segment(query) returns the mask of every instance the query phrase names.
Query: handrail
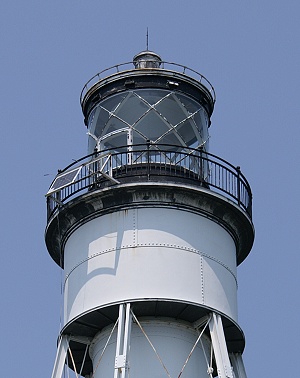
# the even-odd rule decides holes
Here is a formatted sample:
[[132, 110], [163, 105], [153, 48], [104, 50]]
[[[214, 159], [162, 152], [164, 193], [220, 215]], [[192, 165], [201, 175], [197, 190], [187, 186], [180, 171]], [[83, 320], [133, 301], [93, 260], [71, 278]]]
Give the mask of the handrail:
[[251, 217], [252, 211], [252, 195], [249, 183], [238, 167], [234, 166], [225, 160], [202, 149], [183, 148], [182, 146], [164, 145], [148, 143], [130, 146], [130, 151], [126, 146], [94, 153], [86, 156], [72, 163], [59, 173], [53, 181], [47, 194], [47, 215], [49, 219], [56, 210], [72, 199], [89, 191], [97, 190], [110, 185], [117, 185], [126, 182], [157, 181], [185, 182], [191, 185], [200, 186], [207, 190], [217, 193], [231, 200]]
[[[84, 98], [88, 91], [92, 87], [100, 81], [109, 76], [120, 73], [126, 71], [136, 71], [138, 72], [142, 70], [153, 70], [152, 68], [148, 68], [136, 69], [133, 66], [134, 62], [132, 61], [130, 62], [122, 63], [112, 66], [101, 71], [94, 75], [91, 79], [87, 81], [82, 90], [80, 96], [80, 104], [83, 105]], [[175, 67], [175, 71], [184, 75], [189, 76], [198, 81], [202, 85], [206, 88], [212, 97], [214, 104], [216, 100], [216, 94], [214, 88], [210, 82], [203, 75], [196, 71], [184, 65], [179, 64], [171, 62], [163, 61], [159, 63], [161, 63], [161, 67], [154, 69], [157, 70], [168, 70], [169, 67], [172, 72]], [[156, 61], [153, 63], [157, 63]]]

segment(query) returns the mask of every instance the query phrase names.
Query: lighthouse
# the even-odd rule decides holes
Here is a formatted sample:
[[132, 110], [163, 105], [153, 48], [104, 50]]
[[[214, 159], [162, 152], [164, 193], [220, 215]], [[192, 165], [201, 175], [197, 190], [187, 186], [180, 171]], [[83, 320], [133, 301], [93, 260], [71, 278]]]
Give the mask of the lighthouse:
[[245, 260], [253, 245], [254, 231], [252, 220], [252, 197], [250, 185], [240, 169], [209, 151], [209, 129], [215, 102], [215, 92], [211, 83], [200, 73], [183, 65], [165, 62], [153, 51], [141, 51], [130, 63], [118, 64], [99, 73], [86, 83], [81, 93], [80, 100], [88, 137], [88, 154], [58, 172], [47, 193], [47, 222], [45, 237], [47, 248], [52, 258], [63, 270], [63, 288], [64, 314], [62, 328], [58, 338], [57, 353], [51, 378], [62, 378], [65, 366], [74, 371], [76, 377], [97, 378], [180, 378], [246, 378], [242, 355], [245, 345], [244, 333], [238, 323], [237, 308], [237, 266]]

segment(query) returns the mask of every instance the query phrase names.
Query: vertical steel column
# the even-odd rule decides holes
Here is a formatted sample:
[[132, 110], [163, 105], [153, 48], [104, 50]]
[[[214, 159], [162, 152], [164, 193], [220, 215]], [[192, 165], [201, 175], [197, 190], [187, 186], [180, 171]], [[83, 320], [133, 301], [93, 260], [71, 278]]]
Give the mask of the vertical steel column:
[[69, 339], [66, 335], [62, 335], [60, 338], [58, 346], [57, 351], [56, 357], [53, 370], [51, 377], [52, 378], [61, 378], [62, 376], [66, 358], [69, 345]]
[[218, 377], [221, 378], [234, 378], [232, 368], [230, 363], [229, 356], [226, 344], [224, 332], [222, 322], [221, 316], [213, 312], [209, 325], [212, 343], [213, 348], [217, 367]]
[[132, 321], [132, 317], [130, 309], [130, 302], [125, 305], [123, 304], [119, 306], [119, 316], [117, 338], [115, 364], [114, 378], [127, 378], [128, 376], [129, 365], [128, 362], [128, 356], [130, 340], [131, 325]]
[[247, 377], [243, 361], [242, 356], [240, 353], [231, 353], [230, 355], [230, 359], [233, 367], [234, 375], [235, 378], [247, 378]]

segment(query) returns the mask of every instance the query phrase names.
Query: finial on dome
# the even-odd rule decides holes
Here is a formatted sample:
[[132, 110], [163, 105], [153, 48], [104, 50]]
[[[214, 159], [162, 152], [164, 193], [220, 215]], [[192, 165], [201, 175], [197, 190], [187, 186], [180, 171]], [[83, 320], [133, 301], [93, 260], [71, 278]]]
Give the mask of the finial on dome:
[[148, 27], [147, 27], [146, 42], [146, 50], [149, 51], [149, 40]]

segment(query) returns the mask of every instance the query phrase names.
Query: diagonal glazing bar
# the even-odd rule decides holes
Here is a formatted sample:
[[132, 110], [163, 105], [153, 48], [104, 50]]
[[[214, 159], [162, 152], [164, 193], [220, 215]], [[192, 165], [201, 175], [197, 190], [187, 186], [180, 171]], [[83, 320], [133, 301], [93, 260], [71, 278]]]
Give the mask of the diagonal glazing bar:
[[[103, 134], [105, 135], [110, 124], [109, 124], [112, 117], [115, 117], [116, 112], [123, 108], [126, 103], [129, 99], [131, 95], [131, 92], [129, 92], [125, 98], [123, 98], [113, 110], [110, 110], [106, 108], [102, 105], [99, 105], [100, 108], [109, 113], [109, 117], [103, 130], [101, 134], [103, 135]], [[124, 120], [120, 119], [123, 122], [128, 125]]]
[[[201, 137], [200, 134], [199, 130], [194, 120], [194, 116], [202, 109], [200, 108], [198, 108], [198, 110], [192, 113], [189, 113], [185, 106], [182, 103], [174, 93], [174, 95], [173, 97], [176, 102], [180, 108], [186, 116], [185, 120], [184, 121], [188, 120], [196, 136]], [[175, 128], [176, 129], [182, 122], [174, 126]], [[198, 137], [197, 140], [199, 140]]]

